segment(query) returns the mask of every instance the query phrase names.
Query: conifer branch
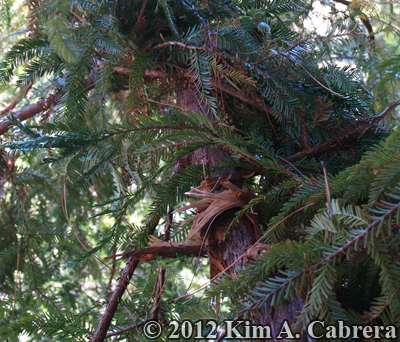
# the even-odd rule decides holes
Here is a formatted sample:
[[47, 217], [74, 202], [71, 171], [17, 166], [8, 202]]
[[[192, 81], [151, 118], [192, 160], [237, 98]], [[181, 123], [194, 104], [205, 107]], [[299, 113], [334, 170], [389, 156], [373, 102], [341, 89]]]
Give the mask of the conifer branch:
[[[26, 120], [42, 112], [44, 112], [54, 107], [58, 103], [61, 98], [61, 93], [56, 93], [50, 95], [34, 104], [29, 105], [19, 110], [14, 114], [16, 118], [22, 121]], [[9, 122], [6, 122], [0, 125], [0, 135], [1, 135], [8, 131], [9, 127], [13, 124]]]
[[[119, 303], [129, 283], [131, 278], [139, 263], [139, 259], [133, 257], [129, 257], [129, 259], [121, 275], [104, 312], [97, 328], [90, 342], [103, 342], [105, 338], [110, 325], [113, 318], [117, 309]], [[161, 217], [157, 216], [158, 217], [151, 217], [149, 224], [148, 232], [149, 236], [153, 234], [156, 228]]]
[[[361, 34], [365, 34], [364, 33], [352, 32], [347, 32], [345, 33], [344, 33], [332, 36], [322, 36], [324, 37], [317, 36], [313, 36], [305, 37], [296, 42], [295, 44], [288, 48], [283, 51], [284, 54], [287, 54], [296, 48], [300, 45], [307, 41], [323, 40], [342, 37], [349, 36], [353, 36]], [[253, 63], [255, 66], [260, 64], [268, 60], [279, 57], [283, 57], [283, 55], [281, 54], [275, 53], [263, 57], [261, 58], [257, 61]]]
[[242, 314], [252, 309], [256, 309], [268, 298], [276, 294], [286, 286], [291, 283], [303, 275], [310, 272], [326, 263], [330, 263], [333, 259], [341, 254], [346, 253], [347, 249], [351, 247], [359, 240], [365, 237], [368, 232], [374, 227], [378, 225], [387, 218], [396, 212], [400, 207], [400, 203], [398, 203], [389, 210], [383, 215], [374, 221], [366, 227], [362, 233], [350, 240], [335, 252], [326, 257], [308, 268], [303, 270], [287, 280], [274, 290], [267, 295], [267, 297], [263, 297], [258, 300], [251, 305], [240, 312]]
[[[360, 20], [364, 26], [367, 30], [369, 35], [369, 39], [372, 40], [376, 39], [375, 38], [372, 26], [370, 20], [367, 18], [360, 18]], [[351, 1], [343, 0], [332, 0], [338, 3], [345, 5], [348, 9], [352, 3]]]
[[[225, 81], [221, 79], [217, 79], [213, 77], [209, 77], [211, 83], [213, 87], [241, 101], [246, 104], [261, 110], [269, 115], [272, 115], [273, 111], [272, 107], [266, 104], [263, 99], [255, 95], [253, 90], [247, 92], [246, 89], [241, 89], [239, 90], [235, 89]], [[162, 78], [171, 77], [171, 75], [163, 71], [152, 70], [148, 70], [144, 72], [144, 77]], [[183, 72], [184, 77], [191, 77], [190, 71], [186, 69], [177, 65], [170, 65], [173, 67]], [[131, 70], [121, 67], [116, 67], [113, 71], [124, 74], [129, 74]], [[100, 61], [97, 65], [103, 65]]]
[[[53, 107], [57, 105], [63, 95], [59, 92], [49, 95], [48, 96], [38, 101], [37, 103], [31, 104], [17, 111], [14, 115], [16, 118], [22, 122], [40, 113], [45, 112], [52, 109]], [[0, 125], [0, 136], [7, 132], [11, 125], [13, 124], [9, 122], [5, 122]], [[94, 88], [93, 78], [92, 80], [91, 78], [87, 80], [85, 91], [88, 91]]]
[[[59, 210], [52, 198], [58, 195], [57, 175], [61, 172], [83, 190], [71, 192], [70, 212], [77, 212], [76, 225], [85, 224], [87, 208], [94, 207], [93, 225], [101, 215], [110, 215], [117, 220], [111, 229], [98, 225], [101, 240], [70, 264], [94, 258], [99, 250], [108, 250], [115, 273], [117, 258], [123, 257], [115, 284], [110, 281], [103, 291], [110, 292], [92, 331], [87, 328], [87, 307], [78, 315], [66, 315], [53, 303], [44, 317], [39, 309], [22, 315], [14, 308], [9, 326], [0, 328], [3, 341], [24, 332], [34, 339], [64, 336], [65, 340], [85, 339], [94, 342], [130, 336], [151, 320], [165, 322], [172, 304], [183, 315], [192, 315], [193, 320], [205, 318], [213, 298], [225, 295], [242, 307], [234, 312], [235, 322], [250, 313], [253, 323], [279, 328], [282, 319], [305, 326], [308, 320], [341, 315], [342, 304], [360, 305], [352, 298], [363, 297], [362, 305], [371, 309], [353, 316], [354, 325], [373, 319], [391, 321], [400, 311], [400, 302], [395, 289], [400, 285], [399, 266], [392, 257], [400, 247], [398, 220], [400, 216], [398, 158], [399, 137], [395, 134], [377, 146], [383, 129], [380, 122], [400, 101], [390, 105], [381, 115], [367, 114], [373, 100], [356, 71], [331, 64], [333, 39], [344, 36], [374, 37], [372, 22], [363, 13], [368, 7], [355, 5], [349, 0], [336, 0], [328, 6], [344, 3], [344, 20], [358, 20], [359, 26], [328, 36], [301, 36], [290, 27], [292, 14], [307, 10], [302, 0], [273, 0], [259, 12], [259, 1], [238, 2], [228, 0], [222, 5], [206, 0], [194, 3], [162, 0], [156, 12], [151, 1], [119, 2], [110, 7], [110, 3], [98, 0], [72, 8], [59, 2], [50, 10], [38, 0], [28, 0], [31, 12], [40, 13], [28, 35], [6, 47], [0, 69], [0, 82], [17, 97], [0, 112], [0, 136], [15, 123], [27, 138], [8, 136], [4, 147], [22, 154], [47, 149], [38, 155], [56, 166], [39, 170], [39, 158], [28, 158], [28, 167], [22, 168], [11, 159], [0, 168], [0, 199], [7, 215], [0, 215], [6, 233], [0, 258], [10, 268], [17, 262], [18, 283], [49, 302], [40, 289], [48, 287], [46, 261], [55, 239], [72, 237], [67, 226], [52, 227]], [[174, 289], [175, 279], [167, 279], [167, 270], [174, 274], [179, 268], [161, 262], [156, 273], [144, 263], [135, 277], [135, 295], [128, 299], [133, 277], [140, 262], [170, 258], [186, 259], [203, 256], [210, 258], [210, 281], [191, 291], [165, 303], [164, 292]], [[172, 210], [190, 195], [201, 199], [176, 211], [197, 208], [185, 222], [195, 218], [196, 240], [171, 242]], [[152, 198], [146, 228], [136, 231], [125, 218], [128, 208], [144, 210], [140, 198]], [[56, 80], [42, 100], [29, 92], [29, 105], [21, 109], [24, 88], [13, 89], [12, 79], [25, 86], [35, 81], [42, 90], [50, 78]], [[15, 305], [20, 298], [13, 284], [13, 272], [8, 272], [5, 290]], [[198, 301], [178, 301], [192, 296], [207, 287], [206, 306], [193, 307]], [[323, 158], [329, 166], [329, 183], [327, 172], [314, 177], [315, 166]], [[355, 167], [353, 154], [373, 146]], [[25, 246], [28, 258], [23, 269], [18, 247]], [[57, 120], [38, 126], [33, 123], [52, 114]], [[158, 221], [166, 215], [164, 242], [158, 238], [163, 230]], [[344, 230], [329, 218], [334, 215], [348, 228]], [[328, 254], [323, 252], [331, 234], [334, 240]], [[25, 211], [44, 213], [30, 217], [26, 223]], [[328, 215], [319, 212], [328, 201]], [[261, 223], [266, 229], [264, 236], [258, 229]], [[130, 239], [133, 247], [121, 248]], [[69, 304], [62, 293], [60, 304]], [[353, 205], [341, 209], [344, 200]], [[28, 119], [32, 126], [17, 123]], [[328, 299], [330, 292], [342, 295]], [[391, 60], [381, 67], [391, 68]], [[139, 295], [145, 299], [131, 302]], [[24, 190], [22, 198], [15, 190]], [[381, 222], [370, 228], [380, 216]]]
[[202, 244], [202, 242], [185, 242], [183, 243], [162, 243], [149, 247], [137, 250], [132, 251], [128, 251], [122, 254], [122, 258], [131, 258], [140, 260], [141, 262], [146, 261], [154, 260], [159, 257], [164, 258], [175, 258], [179, 257], [179, 254], [189, 256], [189, 255], [202, 256], [206, 256], [206, 248]]
[[292, 162], [298, 161], [304, 158], [309, 158], [307, 159], [318, 157], [325, 153], [331, 152], [339, 147], [343, 146], [350, 143], [358, 138], [371, 128], [373, 127], [373, 125], [384, 119], [390, 112], [400, 105], [400, 100], [399, 100], [389, 105], [389, 106], [380, 114], [372, 118], [361, 120], [354, 125], [344, 134], [335, 140], [326, 142], [322, 144], [311, 148], [307, 150], [301, 151], [293, 155], [286, 158], [287, 161]]

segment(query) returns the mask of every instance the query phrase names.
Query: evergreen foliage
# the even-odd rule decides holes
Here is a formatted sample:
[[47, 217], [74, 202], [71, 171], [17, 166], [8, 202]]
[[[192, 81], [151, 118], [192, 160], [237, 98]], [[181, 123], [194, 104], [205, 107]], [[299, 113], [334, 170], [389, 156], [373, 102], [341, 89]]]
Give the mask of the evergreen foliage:
[[[19, 109], [49, 95], [59, 95], [59, 101], [46, 109], [42, 118], [27, 120], [17, 112], [5, 113], [0, 124], [11, 123], [14, 128], [3, 136], [0, 153], [0, 339], [14, 341], [26, 334], [33, 341], [87, 341], [93, 335], [125, 260], [103, 258], [160, 242], [169, 230], [171, 243], [184, 242], [192, 229], [194, 212], [172, 213], [195, 199], [185, 194], [204, 180], [241, 172], [243, 185], [254, 195], [248, 203], [232, 210], [232, 224], [255, 212], [264, 239], [250, 249], [251, 262], [234, 277], [222, 274], [206, 287], [204, 295], [188, 294], [182, 270], [192, 270], [199, 291], [209, 271], [201, 259], [178, 255], [176, 259], [141, 262], [115, 315], [110, 333], [152, 317], [161, 268], [166, 273], [158, 318], [166, 327], [171, 319], [215, 319], [218, 323], [238, 316], [249, 317], [254, 308], [278, 306], [287, 299], [302, 300], [304, 307], [297, 314], [299, 324], [318, 319], [334, 324], [339, 320], [358, 325], [394, 325], [400, 330], [400, 135], [393, 119], [385, 128], [377, 121], [375, 109], [381, 109], [383, 94], [393, 96], [394, 88], [382, 88], [372, 95], [356, 67], [334, 65], [331, 57], [341, 44], [350, 49], [362, 39], [357, 29], [336, 25], [327, 37], [303, 36], [296, 24], [310, 9], [305, 0], [218, 0], [208, 1], [186, 0], [102, 1], [30, 0], [27, 28], [4, 54], [0, 66], [1, 85], [28, 89]], [[191, 164], [177, 169], [177, 165], [201, 148], [223, 149], [228, 156], [219, 166]], [[197, 93], [207, 114], [180, 108], [179, 92], [190, 87]], [[381, 69], [391, 71], [382, 79], [397, 82], [396, 55], [366, 75], [377, 78]], [[368, 3], [359, 10], [391, 23], [398, 4], [386, 16]], [[119, 334], [115, 340], [146, 340], [139, 327]], [[0, 16], [9, 16], [11, 4], [7, 0], [1, 4]], [[222, 309], [216, 312], [216, 298], [222, 299]], [[165, 330], [159, 341], [168, 338]], [[223, 213], [214, 219], [224, 219]]]

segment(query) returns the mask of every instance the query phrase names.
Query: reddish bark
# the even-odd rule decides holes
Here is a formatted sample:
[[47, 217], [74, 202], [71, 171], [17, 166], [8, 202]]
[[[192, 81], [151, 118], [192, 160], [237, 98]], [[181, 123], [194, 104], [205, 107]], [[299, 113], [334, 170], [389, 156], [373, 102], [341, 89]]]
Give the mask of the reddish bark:
[[129, 283], [131, 278], [139, 263], [139, 259], [129, 258], [129, 259], [123, 271], [113, 292], [105, 310], [100, 321], [96, 331], [93, 336], [90, 342], [103, 342], [105, 338], [112, 319], [114, 316], [120, 301]]
[[[132, 257], [130, 257], [125, 267], [111, 296], [97, 328], [90, 342], [103, 342], [106, 337], [107, 332], [114, 316], [120, 301], [129, 283], [131, 278], [139, 263], [139, 259]], [[152, 217], [149, 224], [148, 232], [149, 236], [153, 234], [161, 217], [157, 216], [158, 217]]]
[[[203, 228], [200, 235], [206, 247], [207, 253], [210, 259], [210, 276], [212, 278], [222, 272], [229, 266], [234, 265], [227, 270], [227, 273], [233, 277], [237, 275], [239, 268], [246, 268], [247, 264], [247, 260], [241, 256], [246, 253], [260, 237], [258, 221], [256, 215], [249, 216], [239, 219], [232, 226], [228, 233], [227, 230], [234, 217], [234, 213], [238, 209], [233, 209], [220, 214], [212, 220], [208, 226]], [[259, 308], [251, 314], [253, 323], [268, 324], [278, 330], [282, 325], [284, 320], [294, 323], [297, 312], [302, 308], [300, 297], [298, 301], [287, 301], [282, 304], [279, 309], [269, 308], [267, 312], [263, 306]], [[211, 119], [209, 108], [202, 101], [199, 95], [190, 85], [186, 85], [177, 91], [177, 102], [180, 108], [187, 110], [199, 111]], [[189, 162], [193, 164], [202, 164], [209, 166], [221, 165], [221, 161], [228, 157], [227, 152], [221, 149], [202, 149], [196, 151], [187, 159], [185, 164]], [[205, 181], [209, 186], [208, 192], [222, 192], [228, 190], [222, 186], [221, 182], [214, 183]], [[230, 179], [230, 183], [242, 190], [241, 179], [234, 181]], [[304, 333], [299, 341], [307, 341], [308, 337]]]
[[[48, 111], [58, 104], [63, 94], [56, 92], [58, 93], [51, 94], [44, 98], [38, 101], [37, 103], [31, 104], [21, 109], [14, 113], [14, 116], [21, 121], [24, 121], [40, 113]], [[9, 127], [13, 125], [9, 122], [4, 122], [6, 123], [0, 124], [0, 136], [7, 132]], [[93, 78], [87, 79], [85, 91], [91, 91], [94, 87]]]
[[[62, 94], [56, 93], [48, 96], [42, 99], [36, 103], [29, 105], [16, 112], [14, 116], [21, 121], [23, 121], [36, 115], [40, 113], [48, 110], [52, 108], [57, 104], [61, 97]], [[8, 131], [9, 127], [13, 125], [9, 121], [0, 125], [0, 135], [1, 135]]]
[[201, 242], [189, 242], [187, 243], [162, 243], [157, 245], [123, 253], [122, 256], [124, 258], [132, 258], [136, 260], [145, 261], [149, 261], [157, 259], [159, 257], [164, 258], [175, 258], [179, 257], [179, 254], [188, 256], [192, 255], [197, 256], [205, 256], [206, 252], [205, 248]]

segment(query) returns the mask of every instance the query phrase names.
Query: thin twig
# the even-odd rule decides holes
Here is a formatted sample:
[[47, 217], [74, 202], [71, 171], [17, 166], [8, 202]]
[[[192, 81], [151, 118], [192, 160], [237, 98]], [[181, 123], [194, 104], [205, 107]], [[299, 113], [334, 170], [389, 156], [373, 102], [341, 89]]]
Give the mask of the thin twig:
[[160, 44], [154, 47], [153, 48], [153, 49], [157, 49], [168, 46], [179, 46], [185, 49], [189, 49], [197, 51], [198, 50], [209, 50], [205, 47], [200, 47], [189, 45], [186, 44], [181, 42], [175, 41], [167, 41], [165, 42]]
[[151, 319], [147, 319], [140, 322], [135, 324], [136, 325], [129, 326], [120, 330], [114, 332], [108, 333], [105, 337], [105, 339], [113, 336], [118, 335], [131, 330], [139, 327], [145, 324], [150, 321], [151, 321]]
[[141, 22], [143, 18], [145, 8], [147, 4], [148, 0], [144, 0], [140, 13], [137, 19], [138, 22]]
[[[157, 271], [157, 286], [155, 295], [154, 300], [153, 308], [151, 314], [152, 319], [157, 320], [159, 315], [163, 291], [165, 286], [165, 279], [166, 267], [159, 267]], [[164, 236], [164, 242], [168, 242], [170, 239], [171, 225], [173, 218], [173, 208], [170, 208], [167, 214], [166, 226]]]
[[326, 167], [324, 161], [321, 162], [323, 169], [325, 184], [326, 191], [328, 210], [328, 216], [331, 217], [332, 217], [332, 212], [331, 201], [330, 190], [328, 180], [327, 172]]
[[344, 96], [332, 90], [324, 85], [315, 78], [304, 66], [299, 63], [296, 63], [294, 64], [298, 65], [305, 70], [310, 77], [322, 87], [330, 92], [335, 95], [341, 97], [343, 97]]
[[19, 101], [25, 97], [27, 93], [30, 89], [32, 85], [30, 82], [23, 90], [21, 94], [16, 95], [10, 103], [4, 107], [5, 108], [0, 109], [0, 113], [3, 114], [7, 114], [15, 108]]

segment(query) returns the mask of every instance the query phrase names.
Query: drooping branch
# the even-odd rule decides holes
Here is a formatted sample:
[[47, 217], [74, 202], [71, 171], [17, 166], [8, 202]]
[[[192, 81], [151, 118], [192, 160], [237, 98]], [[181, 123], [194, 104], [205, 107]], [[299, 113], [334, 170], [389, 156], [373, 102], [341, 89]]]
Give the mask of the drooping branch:
[[[291, 278], [287, 280], [274, 290], [268, 294], [269, 299], [270, 298], [275, 295], [281, 290], [289, 284], [292, 283], [301, 276], [310, 272], [326, 263], [330, 263], [335, 258], [342, 254], [346, 254], [346, 251], [351, 247], [356, 244], [356, 242], [363, 239], [371, 230], [382, 222], [384, 222], [386, 218], [391, 217], [392, 214], [399, 210], [400, 206], [400, 203], [398, 203], [385, 213], [385, 214], [378, 218], [367, 226], [362, 233], [350, 240], [340, 248], [323, 259], [316, 263], [312, 265], [308, 268], [303, 270]], [[265, 301], [265, 298], [261, 298], [253, 303], [250, 307], [246, 308], [241, 312], [249, 311], [251, 307], [257, 307]]]
[[[279, 291], [286, 287], [291, 283], [294, 283], [294, 281], [305, 274], [309, 273], [319, 267], [326, 263], [330, 263], [336, 257], [344, 253], [358, 241], [363, 239], [371, 229], [379, 224], [399, 209], [400, 203], [399, 203], [389, 210], [382, 216], [377, 219], [366, 227], [362, 233], [349, 241], [336, 251], [332, 253], [323, 259], [298, 273], [291, 278], [288, 279], [273, 291], [269, 293], [267, 297], [270, 298], [278, 294]], [[239, 312], [237, 314], [233, 322], [234, 323], [247, 312], [258, 307], [265, 302], [267, 298], [262, 297]], [[216, 341], [218, 342], [223, 341], [228, 331], [224, 330]], [[235, 324], [231, 325], [235, 327]]]

